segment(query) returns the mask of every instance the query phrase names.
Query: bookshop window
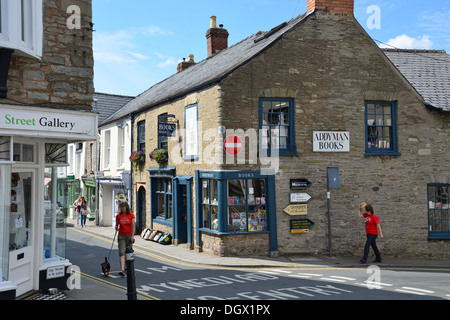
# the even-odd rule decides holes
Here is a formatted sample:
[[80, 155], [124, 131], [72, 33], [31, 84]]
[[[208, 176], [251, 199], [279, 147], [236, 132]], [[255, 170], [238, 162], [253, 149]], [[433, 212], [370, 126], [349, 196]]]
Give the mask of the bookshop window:
[[435, 239], [450, 239], [450, 199], [449, 194], [450, 188], [450, 184], [428, 184], [428, 221], [429, 237]]
[[203, 198], [202, 205], [202, 227], [213, 230], [218, 230], [218, 207], [219, 203], [218, 192], [218, 180], [202, 179], [202, 194]]
[[157, 217], [167, 220], [172, 220], [172, 178], [162, 178], [156, 180], [156, 187], [157, 205], [158, 203], [157, 210]]
[[365, 105], [366, 131], [366, 155], [398, 155], [396, 120], [396, 102], [376, 102], [366, 101]]
[[263, 231], [267, 230], [266, 203], [266, 194], [265, 179], [240, 179], [238, 180], [228, 180], [228, 202], [227, 206], [228, 210], [228, 232], [246, 232]]

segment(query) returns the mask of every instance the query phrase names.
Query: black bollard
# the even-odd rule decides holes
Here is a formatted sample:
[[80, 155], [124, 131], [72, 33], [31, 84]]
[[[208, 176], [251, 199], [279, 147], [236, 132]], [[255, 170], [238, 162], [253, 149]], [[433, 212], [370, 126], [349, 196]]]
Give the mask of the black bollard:
[[134, 251], [131, 246], [128, 246], [125, 251], [125, 259], [127, 270], [127, 292], [128, 300], [137, 300], [136, 283], [134, 267]]

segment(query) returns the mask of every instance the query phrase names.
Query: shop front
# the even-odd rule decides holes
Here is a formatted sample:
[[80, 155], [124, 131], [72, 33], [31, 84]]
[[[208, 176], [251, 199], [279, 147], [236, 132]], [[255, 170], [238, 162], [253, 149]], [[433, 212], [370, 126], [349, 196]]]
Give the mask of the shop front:
[[60, 174], [67, 165], [67, 144], [76, 141], [95, 139], [96, 133], [97, 114], [93, 113], [54, 109], [30, 107], [21, 107], [10, 105], [0, 105], [0, 227], [1, 231], [0, 242], [0, 299], [13, 299], [34, 290], [42, 290], [50, 288], [67, 289], [66, 283], [71, 264], [66, 258], [66, 226], [67, 208], [70, 204], [67, 200], [67, 181], [60, 178]]

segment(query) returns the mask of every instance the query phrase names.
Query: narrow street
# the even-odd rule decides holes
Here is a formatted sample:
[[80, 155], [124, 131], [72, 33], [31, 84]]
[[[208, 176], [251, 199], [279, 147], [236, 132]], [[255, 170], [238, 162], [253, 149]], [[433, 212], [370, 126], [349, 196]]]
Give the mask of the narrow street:
[[[339, 267], [323, 264], [317, 264], [314, 260], [309, 264], [303, 262], [288, 268], [266, 267], [226, 267], [207, 265], [197, 262], [181, 261], [150, 250], [138, 242], [135, 247], [135, 269], [138, 300], [243, 300], [254, 301], [277, 300], [430, 300], [450, 299], [450, 268], [398, 267], [383, 268], [383, 266]], [[69, 228], [67, 234], [68, 241], [67, 256], [72, 263], [80, 268], [81, 276], [81, 289], [68, 292], [69, 300], [100, 300], [109, 299], [126, 300], [127, 284], [126, 277], [119, 276], [119, 268], [117, 246], [114, 245], [111, 255], [111, 273], [106, 279], [102, 273], [100, 265], [108, 254], [112, 239], [94, 233], [89, 229]]]

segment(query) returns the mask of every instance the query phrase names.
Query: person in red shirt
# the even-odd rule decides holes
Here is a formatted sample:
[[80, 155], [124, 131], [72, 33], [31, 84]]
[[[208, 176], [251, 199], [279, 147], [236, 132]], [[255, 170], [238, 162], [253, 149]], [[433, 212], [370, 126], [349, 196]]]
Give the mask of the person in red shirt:
[[[358, 215], [360, 217], [365, 217], [365, 225], [367, 238], [366, 243], [364, 249], [364, 255], [360, 262], [362, 263], [366, 263], [369, 253], [370, 246], [372, 248], [375, 254], [376, 258], [373, 262], [382, 262], [379, 250], [376, 243], [376, 240], [379, 234], [381, 240], [384, 237], [382, 231], [380, 224], [379, 219], [374, 213], [373, 207], [369, 204], [363, 203], [359, 204]], [[365, 209], [365, 213], [362, 213], [364, 209]]]
[[128, 203], [124, 201], [119, 204], [119, 212], [116, 216], [116, 230], [118, 230], [118, 242], [120, 262], [121, 271], [118, 273], [122, 276], [125, 276], [125, 250], [128, 246], [132, 246], [134, 242], [134, 237], [136, 222], [135, 215], [131, 212], [130, 207]]

